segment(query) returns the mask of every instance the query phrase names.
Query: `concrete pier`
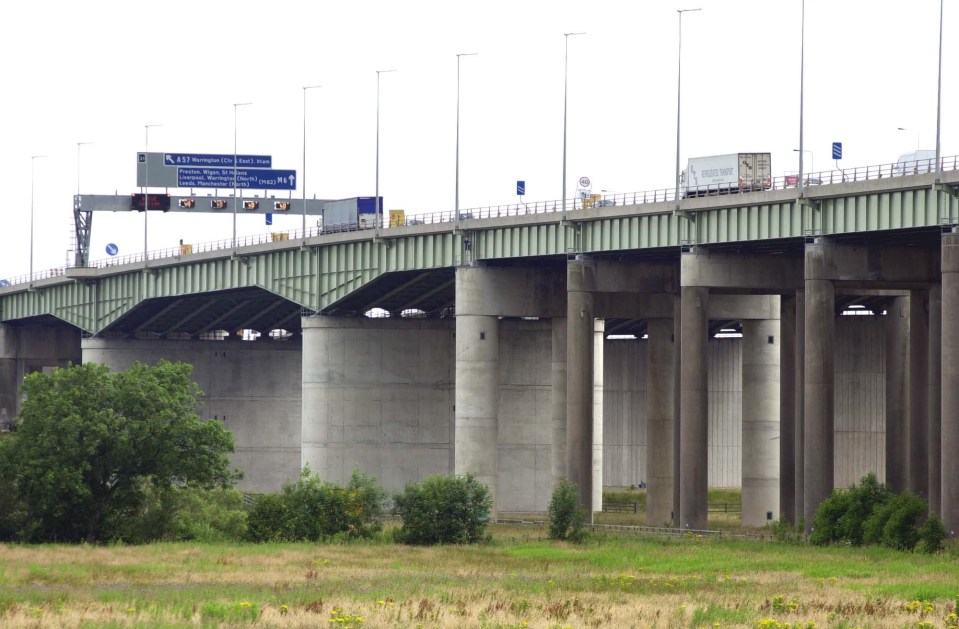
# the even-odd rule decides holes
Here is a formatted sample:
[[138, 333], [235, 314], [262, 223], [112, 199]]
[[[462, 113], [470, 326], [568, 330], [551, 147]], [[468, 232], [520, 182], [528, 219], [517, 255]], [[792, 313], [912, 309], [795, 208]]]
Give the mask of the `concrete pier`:
[[941, 466], [942, 460], [941, 437], [941, 401], [942, 305], [941, 284], [935, 283], [930, 286], [929, 303], [928, 370], [929, 389], [928, 394], [928, 486], [929, 492], [928, 501], [930, 513], [939, 513], [941, 508]]
[[649, 526], [659, 526], [673, 521], [675, 510], [673, 500], [673, 477], [675, 415], [673, 319], [650, 319], [647, 324], [648, 340], [646, 379], [646, 413], [647, 475], [648, 482], [647, 495], [647, 518]]
[[779, 519], [780, 420], [780, 320], [743, 320], [742, 395], [742, 522], [744, 526], [761, 527]]
[[955, 456], [959, 449], [959, 233], [953, 232], [942, 235], [941, 260], [941, 300], [942, 304], [941, 319], [941, 453], [941, 516], [952, 537], [959, 533], [959, 456]]
[[901, 493], [907, 489], [907, 476], [906, 461], [909, 435], [907, 431], [909, 414], [907, 381], [909, 350], [910, 299], [906, 297], [895, 297], [887, 310], [886, 322], [886, 397], [885, 402], [886, 484], [893, 492]]
[[682, 352], [680, 406], [680, 487], [679, 516], [680, 526], [685, 529], [702, 530], [707, 527], [708, 503], [708, 430], [707, 355], [708, 310], [709, 290], [703, 287], [683, 286], [681, 292]]
[[585, 507], [592, 503], [593, 392], [593, 341], [594, 321], [593, 294], [586, 289], [592, 272], [587, 261], [576, 261], [568, 264], [567, 321], [567, 479], [579, 488], [580, 504]]
[[928, 500], [929, 488], [929, 357], [929, 292], [924, 290], [913, 290], [910, 294], [909, 303], [909, 384], [908, 446], [907, 487], [910, 492]]

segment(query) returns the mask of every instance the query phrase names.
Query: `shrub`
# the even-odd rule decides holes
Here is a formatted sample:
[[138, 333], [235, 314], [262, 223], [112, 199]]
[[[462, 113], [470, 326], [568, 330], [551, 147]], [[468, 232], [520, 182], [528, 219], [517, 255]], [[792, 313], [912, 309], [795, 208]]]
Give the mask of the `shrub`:
[[767, 525], [775, 540], [781, 542], [794, 544], [801, 543], [803, 539], [803, 521], [794, 526], [787, 519], [785, 515], [781, 515], [780, 519]]
[[284, 501], [282, 495], [274, 494], [265, 494], [256, 497], [250, 510], [247, 515], [247, 538], [254, 542], [283, 541], [282, 528], [284, 517]]
[[828, 498], [821, 503], [813, 519], [813, 530], [809, 540], [812, 544], [822, 545], [843, 542], [858, 546], [868, 543], [878, 543], [878, 541], [867, 539], [866, 522], [875, 512], [892, 499], [893, 495], [884, 484], [880, 484], [875, 474], [871, 473], [862, 478], [859, 483], [846, 490], [837, 490]]
[[867, 543], [878, 544], [891, 548], [903, 550], [913, 550], [919, 541], [918, 524], [926, 511], [926, 503], [919, 497], [908, 492], [896, 496], [875, 510], [865, 524]]
[[579, 492], [576, 485], [563, 479], [555, 488], [548, 508], [549, 522], [549, 535], [550, 539], [577, 541], [582, 541], [585, 537], [586, 511], [578, 506], [579, 500]]
[[434, 475], [420, 482], [407, 484], [404, 491], [394, 496], [394, 513], [402, 518], [403, 524], [395, 533], [396, 540], [401, 543], [420, 545], [477, 543], [488, 539], [485, 531], [493, 501], [487, 487], [471, 475]]
[[[919, 551], [932, 554], [943, 550], [945, 541], [949, 536], [948, 532], [943, 521], [936, 513], [932, 513], [920, 529], [918, 533], [919, 541], [917, 548]], [[959, 603], [956, 608], [959, 609]]]
[[843, 490], [835, 490], [833, 494], [821, 502], [812, 521], [812, 531], [810, 537], [810, 543], [817, 545], [826, 545], [838, 542], [843, 540], [842, 530], [839, 521], [848, 509], [850, 503], [849, 494]]
[[242, 494], [234, 489], [206, 489], [195, 486], [178, 487], [159, 489], [147, 483], [141, 489], [143, 498], [139, 508], [128, 512], [124, 518], [118, 521], [112, 532], [112, 538], [118, 541], [137, 544], [160, 540], [167, 541], [196, 541], [203, 542], [236, 541], [244, 539], [247, 525], [247, 515], [243, 507]]

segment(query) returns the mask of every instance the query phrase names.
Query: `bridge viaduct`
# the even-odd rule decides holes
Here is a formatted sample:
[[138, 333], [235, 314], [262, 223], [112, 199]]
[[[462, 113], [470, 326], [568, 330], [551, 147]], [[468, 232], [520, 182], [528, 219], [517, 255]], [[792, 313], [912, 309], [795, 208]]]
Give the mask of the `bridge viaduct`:
[[[946, 171], [937, 182], [932, 173], [806, 188], [803, 198], [793, 189], [683, 200], [681, 213], [669, 202], [641, 203], [440, 223], [317, 236], [105, 267], [69, 268], [50, 277], [0, 289], [0, 422], [10, 421], [18, 409], [17, 385], [27, 372], [94, 360], [117, 368], [161, 358], [189, 361], [206, 396], [204, 412], [225, 422], [237, 438], [236, 460], [251, 490], [275, 490], [307, 464], [328, 480], [342, 480], [357, 466], [393, 488], [435, 472], [474, 473], [492, 488], [499, 511], [544, 511], [554, 484], [564, 477], [579, 485], [583, 503], [598, 508], [602, 484], [648, 483], [649, 522], [705, 529], [709, 484], [742, 484], [744, 523], [758, 526], [781, 515], [810, 524], [816, 507], [835, 488], [873, 470], [896, 490], [910, 490], [926, 498], [954, 534], [959, 525], [959, 444], [959, 171]], [[715, 330], [739, 321], [742, 341], [716, 341]], [[642, 340], [625, 343], [606, 338], [626, 332]], [[842, 316], [854, 306], [877, 317]], [[390, 316], [365, 316], [375, 308]]]

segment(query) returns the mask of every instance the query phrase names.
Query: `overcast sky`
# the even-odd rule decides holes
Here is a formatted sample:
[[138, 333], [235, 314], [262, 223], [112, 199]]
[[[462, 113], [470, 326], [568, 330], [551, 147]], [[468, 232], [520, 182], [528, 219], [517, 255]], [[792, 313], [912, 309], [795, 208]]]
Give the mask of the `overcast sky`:
[[[82, 194], [136, 193], [135, 158], [145, 148], [145, 124], [150, 124], [149, 150], [159, 152], [233, 153], [235, 102], [253, 102], [238, 111], [238, 152], [273, 156], [273, 168], [296, 169], [302, 182], [303, 85], [323, 84], [307, 96], [307, 195], [323, 199], [373, 195], [375, 186], [377, 70], [397, 69], [380, 82], [380, 187], [385, 209], [404, 209], [409, 214], [452, 209], [454, 205], [457, 53], [480, 53], [461, 60], [460, 208], [516, 202], [515, 181], [526, 180], [526, 202], [560, 199], [562, 192], [564, 32], [586, 31], [568, 40], [568, 195], [581, 175], [591, 177], [593, 191], [629, 192], [673, 187], [675, 170], [678, 7], [703, 9], [683, 16], [681, 159], [744, 151], [770, 151], [776, 176], [798, 170], [801, 0], [463, 1], [287, 0], [46, 1], [0, 3], [0, 91], [0, 177], [6, 212], [0, 231], [0, 279], [28, 271], [31, 196], [35, 219], [34, 270], [63, 266], [71, 245], [72, 199], [77, 190], [78, 158]], [[831, 169], [830, 143], [843, 141], [843, 168], [893, 162], [902, 153], [935, 147], [939, 0], [806, 0], [805, 41], [805, 170]], [[942, 155], [959, 154], [959, 44], [959, 7], [947, 0], [944, 19]], [[231, 237], [231, 216], [150, 214], [149, 249]], [[94, 214], [91, 259], [106, 258], [105, 244], [117, 243], [121, 255], [143, 251], [142, 213]], [[271, 229], [260, 216], [239, 217], [240, 235], [299, 228], [300, 217], [278, 217]]]

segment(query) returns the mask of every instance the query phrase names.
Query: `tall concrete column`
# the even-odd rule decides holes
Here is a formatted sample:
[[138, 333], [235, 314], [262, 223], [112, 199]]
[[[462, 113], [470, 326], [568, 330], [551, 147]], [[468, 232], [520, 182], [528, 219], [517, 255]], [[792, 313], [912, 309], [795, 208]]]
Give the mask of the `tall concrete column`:
[[498, 467], [497, 446], [498, 442], [499, 358], [498, 318], [494, 316], [456, 314], [455, 358], [454, 469], [456, 474], [472, 473], [489, 488], [496, 506]]
[[952, 537], [959, 533], [959, 456], [955, 456], [959, 449], [959, 233], [954, 232], [942, 235], [941, 271], [942, 275], [941, 288], [942, 309], [941, 314], [941, 453], [941, 516]]
[[938, 283], [930, 286], [929, 305], [928, 365], [928, 380], [929, 384], [928, 399], [928, 446], [929, 450], [928, 473], [928, 502], [931, 513], [939, 513], [941, 506], [941, 459], [942, 455], [941, 444], [941, 364], [942, 322], [941, 313], [942, 307], [941, 288]]
[[680, 526], [680, 461], [681, 442], [680, 437], [680, 416], [682, 348], [681, 341], [682, 335], [681, 296], [677, 293], [674, 297], [673, 314], [673, 364], [672, 368], [673, 394], [673, 417], [672, 484], [672, 525], [676, 527]]
[[680, 394], [680, 493], [679, 510], [680, 526], [685, 529], [704, 530], [708, 527], [708, 392], [707, 374], [708, 308], [709, 290], [704, 287], [682, 286], [681, 291], [681, 338], [682, 354]]
[[588, 289], [591, 285], [592, 266], [588, 260], [577, 259], [568, 263], [567, 288], [567, 429], [566, 437], [568, 480], [579, 488], [580, 506], [588, 508], [592, 500], [592, 465], [593, 425], [592, 420], [594, 303], [593, 296]]
[[566, 363], [567, 357], [567, 317], [552, 317], [551, 388], [551, 411], [552, 421], [551, 460], [553, 483], [554, 488], [561, 481], [567, 478], [566, 429], [566, 423], [567, 401], [566, 397], [567, 383]]
[[744, 526], [760, 527], [779, 519], [780, 411], [780, 320], [743, 320], [742, 388], [742, 522]]
[[646, 393], [647, 495], [647, 522], [649, 526], [660, 526], [674, 521], [673, 489], [674, 407], [674, 360], [673, 319], [650, 319], [647, 323], [648, 343], [646, 377]]
[[827, 262], [826, 246], [817, 244], [806, 246], [804, 377], [804, 514], [806, 530], [810, 530], [815, 513], [820, 503], [832, 493], [834, 486], [834, 384], [835, 292], [832, 280], [821, 279], [822, 269]]
[[804, 517], [805, 491], [804, 463], [805, 459], [804, 391], [805, 387], [805, 290], [796, 290], [796, 334], [795, 345], [796, 349], [793, 363], [795, 371], [795, 426], [794, 460], [795, 489], [794, 524], [799, 524], [799, 520]]
[[592, 481], [591, 513], [602, 512], [603, 475], [603, 436], [604, 366], [605, 321], [597, 318], [594, 322], [593, 347], [593, 411], [592, 418], [593, 424]]
[[886, 323], [886, 409], [885, 420], [886, 485], [899, 494], [907, 489], [906, 465], [909, 435], [907, 429], [909, 415], [907, 381], [907, 369], [909, 353], [909, 319], [910, 299], [906, 297], [895, 297], [887, 310]]
[[779, 485], [780, 513], [791, 523], [796, 524], [795, 493], [795, 428], [796, 390], [795, 386], [796, 372], [794, 357], [796, 353], [796, 297], [794, 293], [781, 296], [780, 307], [780, 399], [780, 437], [779, 441], [780, 453]]
[[929, 432], [928, 407], [929, 395], [928, 391], [929, 385], [928, 371], [929, 367], [928, 346], [929, 332], [928, 303], [929, 295], [928, 291], [913, 290], [910, 296], [909, 319], [909, 398], [907, 486], [910, 492], [926, 499], [928, 498]]

